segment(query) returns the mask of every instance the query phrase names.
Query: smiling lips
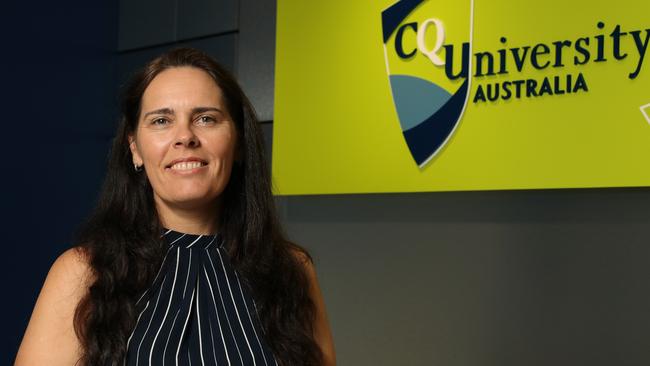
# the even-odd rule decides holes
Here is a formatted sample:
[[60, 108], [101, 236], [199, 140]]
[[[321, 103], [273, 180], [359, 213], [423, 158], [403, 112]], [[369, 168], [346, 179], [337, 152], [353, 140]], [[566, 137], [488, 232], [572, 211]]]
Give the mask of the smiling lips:
[[197, 158], [186, 158], [182, 159], [177, 159], [173, 161], [168, 165], [167, 164], [166, 169], [170, 169], [176, 171], [187, 171], [199, 168], [203, 166], [207, 165], [207, 162]]

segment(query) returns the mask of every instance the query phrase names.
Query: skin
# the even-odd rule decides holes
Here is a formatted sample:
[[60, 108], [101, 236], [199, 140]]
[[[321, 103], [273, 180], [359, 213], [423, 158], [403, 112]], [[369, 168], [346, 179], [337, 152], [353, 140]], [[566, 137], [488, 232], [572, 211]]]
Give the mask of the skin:
[[[220, 196], [228, 182], [233, 164], [238, 154], [236, 128], [223, 102], [222, 91], [208, 74], [195, 68], [182, 67], [165, 70], [155, 77], [144, 92], [141, 104], [141, 113], [136, 131], [129, 139], [134, 165], [142, 166], [153, 188], [156, 207], [163, 226], [177, 231], [195, 234], [210, 234], [217, 231], [218, 211]], [[15, 366], [42, 365], [74, 365], [80, 355], [80, 343], [73, 329], [74, 312], [77, 304], [87, 292], [93, 281], [87, 258], [77, 249], [70, 249], [61, 255], [52, 266], [37, 301], [15, 361]], [[324, 365], [335, 365], [334, 346], [323, 300], [312, 262], [299, 257], [311, 282], [310, 293], [316, 306], [315, 337], [325, 356]], [[199, 168], [183, 171], [170, 169], [171, 161], [194, 156], [206, 164]]]

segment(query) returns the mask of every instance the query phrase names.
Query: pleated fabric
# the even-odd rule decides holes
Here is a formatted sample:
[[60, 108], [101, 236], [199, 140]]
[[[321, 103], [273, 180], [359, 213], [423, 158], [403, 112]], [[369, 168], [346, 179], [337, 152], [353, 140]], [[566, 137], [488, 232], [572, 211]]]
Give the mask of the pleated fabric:
[[138, 317], [136, 326], [128, 340], [128, 348], [125, 366], [159, 365], [249, 365], [278, 366], [264, 338], [254, 301], [231, 264], [219, 235], [193, 235], [165, 229], [163, 236], [169, 247], [160, 269], [151, 286], [137, 302]]

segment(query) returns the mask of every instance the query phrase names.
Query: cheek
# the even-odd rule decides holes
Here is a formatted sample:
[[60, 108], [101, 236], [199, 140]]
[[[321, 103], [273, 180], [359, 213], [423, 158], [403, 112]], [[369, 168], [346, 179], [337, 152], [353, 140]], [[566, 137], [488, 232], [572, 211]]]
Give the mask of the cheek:
[[227, 135], [222, 135], [218, 138], [214, 140], [213, 148], [211, 149], [215, 158], [223, 165], [231, 165], [234, 159], [236, 150], [235, 146], [236, 144], [235, 137], [232, 133]]
[[147, 139], [141, 142], [140, 152], [145, 163], [150, 166], [158, 166], [163, 160], [168, 146], [168, 142], [161, 139]]
[[166, 186], [164, 174], [161, 168], [163, 164], [165, 156], [167, 150], [168, 142], [163, 139], [159, 136], [152, 138], [154, 136], [144, 135], [139, 141], [139, 150], [145, 166], [145, 171], [149, 182], [154, 190], [160, 194], [163, 194]]

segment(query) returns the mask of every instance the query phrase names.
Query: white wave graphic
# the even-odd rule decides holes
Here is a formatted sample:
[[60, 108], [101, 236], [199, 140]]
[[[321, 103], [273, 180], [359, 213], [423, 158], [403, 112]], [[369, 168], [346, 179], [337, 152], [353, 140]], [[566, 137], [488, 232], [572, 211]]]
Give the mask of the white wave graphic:
[[640, 107], [641, 112], [644, 116], [647, 122], [650, 124], [650, 104], [647, 104]]

